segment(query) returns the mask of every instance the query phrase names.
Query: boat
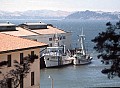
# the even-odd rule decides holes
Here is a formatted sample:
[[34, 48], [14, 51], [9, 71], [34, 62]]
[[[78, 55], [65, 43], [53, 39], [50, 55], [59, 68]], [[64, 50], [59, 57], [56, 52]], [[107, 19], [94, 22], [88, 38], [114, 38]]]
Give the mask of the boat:
[[75, 50], [75, 54], [73, 56], [74, 59], [73, 62], [74, 65], [83, 65], [91, 63], [92, 58], [93, 59], [90, 55], [91, 54], [88, 54], [85, 48], [84, 39], [85, 41], [85, 34], [84, 36], [83, 31], [82, 29], [81, 35], [77, 36], [79, 37], [79, 43], [80, 47]]
[[65, 51], [65, 45], [61, 46], [58, 46], [58, 42], [57, 44], [58, 39], [57, 38], [59, 37], [56, 36], [55, 42], [54, 46], [50, 47], [48, 47], [47, 46], [46, 51], [47, 52], [43, 53], [45, 64], [47, 68], [50, 67], [58, 67], [66, 65], [72, 64], [73, 60], [73, 57], [71, 57], [69, 52], [67, 51]]

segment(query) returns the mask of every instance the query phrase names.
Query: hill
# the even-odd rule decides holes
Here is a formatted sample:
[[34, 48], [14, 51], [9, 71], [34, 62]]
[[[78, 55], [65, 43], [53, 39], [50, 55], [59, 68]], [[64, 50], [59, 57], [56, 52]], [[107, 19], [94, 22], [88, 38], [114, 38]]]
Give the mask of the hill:
[[54, 19], [52, 18], [56, 19], [59, 18], [63, 18], [70, 14], [72, 12], [63, 11], [57, 10], [59, 11], [47, 10], [27, 10], [29, 11], [20, 12], [18, 11], [14, 12], [0, 11], [0, 19]]
[[70, 19], [74, 19], [87, 20], [120, 20], [120, 12], [110, 12], [94, 11], [88, 11], [90, 10], [83, 11], [71, 12], [63, 11], [57, 10], [59, 11], [47, 10], [30, 10], [21, 12], [20, 11], [12, 12], [4, 11], [0, 11], [0, 19], [68, 19], [66, 20]]
[[75, 12], [71, 14], [64, 18], [67, 19], [75, 19], [88, 20], [119, 20], [120, 18], [120, 12], [109, 12], [95, 11], [91, 11], [87, 10], [85, 11], [81, 11]]

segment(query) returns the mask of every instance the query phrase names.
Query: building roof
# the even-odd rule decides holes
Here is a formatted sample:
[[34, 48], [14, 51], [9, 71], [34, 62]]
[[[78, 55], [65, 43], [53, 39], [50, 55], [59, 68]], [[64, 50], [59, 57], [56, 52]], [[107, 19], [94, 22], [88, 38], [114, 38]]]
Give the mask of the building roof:
[[47, 29], [41, 29], [31, 30], [33, 31], [40, 34], [54, 34], [59, 33], [57, 34], [62, 33], [67, 33], [64, 31], [54, 27], [48, 26]]
[[16, 30], [18, 31], [5, 31], [0, 33], [3, 33], [16, 36], [29, 36], [34, 35], [32, 36], [36, 35], [40, 35], [38, 34], [42, 35], [43, 33], [43, 35], [48, 34], [54, 34], [58, 33], [58, 34], [62, 33], [66, 33], [66, 32], [57, 28], [49, 26], [47, 26], [47, 29], [35, 29], [37, 30], [33, 29], [35, 30], [25, 29], [20, 27], [16, 27]]
[[16, 36], [29, 36], [34, 35], [32, 36], [37, 35], [39, 35], [35, 33], [27, 30], [20, 27], [16, 27], [16, 31], [5, 31], [0, 33], [3, 33], [8, 34]]
[[42, 43], [35, 41], [30, 40], [18, 37], [16, 37], [14, 36], [1, 33], [0, 34], [0, 54], [3, 53], [12, 52], [10, 51], [24, 50], [36, 48], [45, 47], [48, 45], [44, 43]]

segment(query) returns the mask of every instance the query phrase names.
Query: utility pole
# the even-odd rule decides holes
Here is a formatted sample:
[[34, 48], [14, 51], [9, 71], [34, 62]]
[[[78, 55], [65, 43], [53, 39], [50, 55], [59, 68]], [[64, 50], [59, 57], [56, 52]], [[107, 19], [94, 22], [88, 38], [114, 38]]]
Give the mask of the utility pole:
[[49, 77], [47, 78], [51, 79], [51, 88], [54, 88], [54, 82], [53, 78], [49, 75]]

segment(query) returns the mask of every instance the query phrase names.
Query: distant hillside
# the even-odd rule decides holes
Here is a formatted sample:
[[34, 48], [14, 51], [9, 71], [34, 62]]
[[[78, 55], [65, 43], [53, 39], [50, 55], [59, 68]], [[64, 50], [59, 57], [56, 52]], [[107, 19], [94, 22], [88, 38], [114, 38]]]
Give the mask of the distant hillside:
[[47, 10], [27, 10], [29, 11], [20, 12], [18, 11], [14, 12], [0, 11], [0, 19], [74, 19], [89, 20], [120, 20], [120, 12], [110, 12], [94, 11], [85, 10], [87, 11], [70, 12], [64, 11], [57, 10], [59, 11]]
[[0, 11], [0, 19], [43, 19], [41, 18], [45, 19], [49, 19], [54, 18], [54, 19], [59, 18], [64, 18], [70, 14], [71, 14], [71, 12], [63, 11], [57, 10], [59, 11], [45, 10], [27, 10], [29, 11], [20, 12], [18, 11], [14, 12]]
[[67, 19], [75, 19], [88, 20], [119, 20], [120, 18], [120, 12], [109, 12], [95, 11], [91, 11], [88, 10], [84, 11], [79, 11], [71, 14], [64, 18]]

